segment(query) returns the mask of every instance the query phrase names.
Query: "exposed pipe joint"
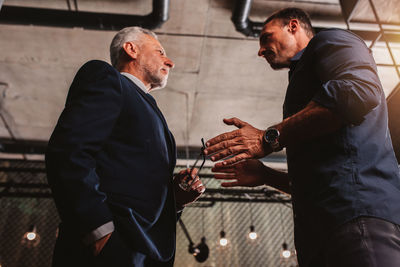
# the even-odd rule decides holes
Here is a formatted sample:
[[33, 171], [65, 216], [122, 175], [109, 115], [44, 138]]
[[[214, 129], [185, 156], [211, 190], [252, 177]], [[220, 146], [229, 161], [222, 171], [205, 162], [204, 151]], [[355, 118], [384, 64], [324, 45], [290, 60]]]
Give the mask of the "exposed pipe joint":
[[258, 37], [261, 30], [263, 26], [263, 22], [254, 22], [249, 19], [249, 14], [251, 9], [252, 1], [253, 0], [236, 0], [235, 6], [233, 12], [231, 19], [235, 26], [236, 30], [242, 33], [247, 36]]

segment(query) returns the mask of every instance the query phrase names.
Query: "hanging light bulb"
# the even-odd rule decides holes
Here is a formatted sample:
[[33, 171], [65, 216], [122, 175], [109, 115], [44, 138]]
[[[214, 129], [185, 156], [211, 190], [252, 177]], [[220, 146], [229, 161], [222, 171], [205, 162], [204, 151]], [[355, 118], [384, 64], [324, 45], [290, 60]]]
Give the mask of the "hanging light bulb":
[[257, 239], [258, 236], [256, 232], [255, 233], [255, 228], [252, 224], [250, 227], [250, 231], [248, 235], [251, 240], [253, 240]]
[[29, 247], [36, 247], [40, 242], [40, 236], [37, 232], [37, 230], [35, 225], [31, 225], [26, 233], [23, 235], [21, 243], [26, 246]]
[[291, 257], [291, 252], [288, 248], [288, 245], [285, 243], [283, 243], [282, 246], [281, 257], [285, 259], [287, 259]]
[[228, 241], [225, 236], [225, 232], [223, 231], [221, 231], [220, 234], [220, 240], [219, 242], [221, 246], [225, 247], [228, 243]]

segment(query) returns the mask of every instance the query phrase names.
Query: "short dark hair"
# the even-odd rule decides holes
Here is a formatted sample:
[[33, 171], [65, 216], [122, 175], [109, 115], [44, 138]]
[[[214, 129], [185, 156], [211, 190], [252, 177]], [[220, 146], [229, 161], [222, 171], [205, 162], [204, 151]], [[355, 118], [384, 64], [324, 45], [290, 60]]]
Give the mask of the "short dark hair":
[[286, 9], [282, 9], [275, 12], [269, 17], [265, 20], [264, 25], [268, 23], [273, 20], [278, 19], [282, 22], [282, 26], [284, 26], [288, 25], [291, 19], [297, 19], [310, 37], [314, 36], [315, 33], [312, 27], [310, 18], [308, 14], [304, 11], [302, 9], [296, 8], [284, 8]]

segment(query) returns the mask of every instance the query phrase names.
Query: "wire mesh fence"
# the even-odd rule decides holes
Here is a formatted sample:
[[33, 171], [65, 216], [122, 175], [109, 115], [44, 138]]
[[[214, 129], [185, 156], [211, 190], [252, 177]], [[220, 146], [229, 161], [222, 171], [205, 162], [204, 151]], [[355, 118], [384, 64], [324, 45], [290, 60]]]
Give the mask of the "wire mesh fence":
[[[221, 267], [225, 266], [262, 267], [281, 267], [298, 266], [294, 255], [292, 213], [291, 209], [281, 204], [275, 203], [232, 203], [218, 202], [213, 207], [207, 208], [187, 208], [184, 212], [182, 218], [194, 243], [200, 243], [201, 238], [205, 235], [210, 251], [208, 259], [203, 263], [198, 263], [195, 259], [188, 251], [188, 247], [189, 243], [182, 230], [178, 227], [177, 236], [177, 250], [175, 266], [196, 267]], [[287, 260], [281, 257], [282, 245], [285, 241], [292, 254]], [[219, 244], [221, 229], [225, 231], [228, 244], [224, 247]], [[257, 234], [257, 238], [253, 240], [249, 238], [250, 226], [253, 225]], [[253, 221], [250, 220], [250, 208], [252, 209], [253, 215]]]
[[[216, 202], [201, 202], [185, 208], [182, 219], [194, 243], [198, 244], [204, 235], [210, 251], [208, 259], [202, 263], [197, 262], [192, 254], [188, 253], [189, 242], [181, 228], [177, 224], [177, 247], [175, 267], [225, 267], [258, 267], [297, 266], [294, 254], [292, 212], [290, 205], [278, 203], [247, 202]], [[7, 161], [3, 159], [0, 163], [0, 263], [1, 267], [46, 267], [51, 265], [51, 260], [59, 223], [59, 218], [53, 201], [50, 197], [48, 186], [42, 186], [47, 183], [43, 162]], [[25, 242], [27, 232], [31, 231], [34, 225], [37, 235], [34, 247], [30, 242]], [[292, 254], [288, 259], [281, 258], [282, 245], [285, 241]], [[219, 182], [205, 177], [204, 182], [208, 188], [219, 188]], [[219, 244], [221, 230], [225, 231], [228, 244], [224, 247]], [[254, 225], [257, 238], [252, 241], [248, 236], [250, 229], [250, 225]]]

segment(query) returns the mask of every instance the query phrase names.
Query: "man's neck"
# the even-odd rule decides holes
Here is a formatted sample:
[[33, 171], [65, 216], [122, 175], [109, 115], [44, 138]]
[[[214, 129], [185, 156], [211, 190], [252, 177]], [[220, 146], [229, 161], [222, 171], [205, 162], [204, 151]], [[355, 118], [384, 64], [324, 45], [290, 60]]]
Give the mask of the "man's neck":
[[308, 44], [311, 39], [307, 34], [303, 32], [303, 33], [298, 35], [297, 40], [297, 51], [296, 53], [300, 52], [302, 50], [307, 47]]
[[123, 72], [128, 73], [134, 76], [138, 79], [144, 84], [147, 89], [147, 91], [150, 91], [150, 83], [145, 80], [143, 71], [140, 71], [131, 64], [126, 64], [123, 66], [118, 68], [119, 72]]

